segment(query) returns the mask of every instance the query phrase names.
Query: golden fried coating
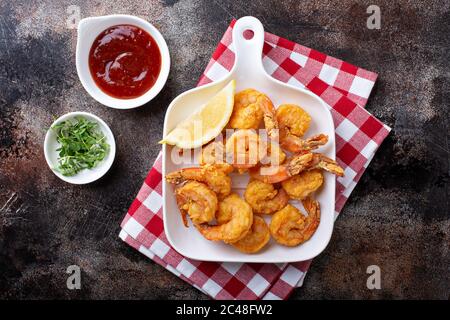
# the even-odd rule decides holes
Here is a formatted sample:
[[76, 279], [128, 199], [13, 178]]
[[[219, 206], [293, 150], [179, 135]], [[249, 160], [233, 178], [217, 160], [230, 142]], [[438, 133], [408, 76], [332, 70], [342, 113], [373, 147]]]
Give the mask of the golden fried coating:
[[225, 174], [229, 174], [235, 170], [231, 164], [226, 163], [225, 152], [224, 148], [226, 148], [222, 142], [213, 141], [202, 148], [199, 158], [199, 163], [201, 166], [212, 165], [219, 170], [223, 171]]
[[294, 199], [301, 200], [307, 197], [312, 193], [317, 190], [322, 186], [324, 179], [322, 172], [318, 169], [308, 171], [304, 171], [286, 180], [281, 182], [283, 188], [289, 196], [290, 198]]
[[302, 137], [308, 129], [311, 122], [311, 118], [307, 112], [298, 106], [293, 104], [283, 104], [276, 110], [277, 119], [280, 131], [280, 145], [285, 149], [293, 153], [297, 153], [316, 149], [320, 146], [326, 144], [328, 140], [328, 136], [324, 134], [319, 134], [307, 139], [302, 139]]
[[219, 200], [230, 194], [231, 190], [231, 179], [228, 175], [229, 171], [228, 171], [220, 165], [209, 165], [209, 164], [201, 167], [197, 167], [185, 168], [170, 173], [166, 175], [166, 180], [170, 183], [179, 184], [189, 180], [193, 180], [203, 182], [208, 185], [210, 189], [217, 193]]
[[274, 139], [278, 137], [278, 125], [273, 104], [267, 95], [253, 89], [245, 89], [235, 95], [234, 102], [234, 108], [228, 126], [234, 129], [259, 129], [262, 120], [264, 120], [264, 124], [270, 138]]
[[249, 232], [245, 236], [245, 237], [238, 241], [231, 244], [232, 246], [236, 248], [240, 251], [246, 253], [255, 253], [259, 251], [269, 242], [270, 238], [270, 233], [269, 228], [263, 218], [254, 215], [253, 219], [253, 223]]
[[272, 184], [263, 182], [258, 180], [254, 180], [249, 182], [245, 191], [244, 196], [245, 200], [249, 203], [255, 213], [260, 214], [272, 214], [277, 211], [283, 208], [288, 202], [289, 198], [285, 191], [282, 189], [276, 190]]
[[295, 207], [289, 204], [281, 210], [275, 213], [272, 218], [269, 228], [271, 234], [278, 243], [287, 246], [296, 246], [310, 239], [318, 227], [320, 222], [320, 207], [318, 202], [313, 200], [309, 197], [302, 201], [305, 208], [308, 212], [308, 216], [306, 217]]
[[258, 102], [261, 93], [253, 89], [246, 89], [236, 94], [235, 93], [234, 104], [234, 108], [229, 123], [229, 127], [236, 129], [258, 129], [260, 124], [263, 119], [263, 111]]
[[209, 240], [221, 240], [227, 243], [233, 243], [243, 238], [251, 228], [253, 221], [253, 213], [249, 204], [247, 203], [236, 194], [232, 193], [219, 203], [219, 209], [216, 215], [217, 221], [223, 224], [214, 225], [202, 224], [196, 225], [197, 228], [204, 237]]
[[218, 200], [216, 194], [204, 184], [196, 181], [189, 181], [181, 187], [176, 189], [175, 193], [178, 206], [181, 213], [184, 225], [187, 227], [187, 222], [186, 215], [187, 213], [194, 224], [199, 224], [209, 222], [213, 220], [215, 216], [215, 213], [218, 207]]
[[281, 130], [281, 128], [288, 129], [289, 133], [298, 137], [302, 137], [306, 132], [309, 128], [311, 122], [311, 118], [309, 114], [303, 109], [299, 106], [294, 104], [282, 104], [277, 108], [276, 113], [277, 120]]
[[225, 146], [225, 151], [227, 155], [227, 161], [233, 165], [236, 169], [247, 169], [257, 165], [266, 154], [267, 146], [260, 138], [257, 132], [251, 129], [241, 129], [234, 132], [227, 140]]

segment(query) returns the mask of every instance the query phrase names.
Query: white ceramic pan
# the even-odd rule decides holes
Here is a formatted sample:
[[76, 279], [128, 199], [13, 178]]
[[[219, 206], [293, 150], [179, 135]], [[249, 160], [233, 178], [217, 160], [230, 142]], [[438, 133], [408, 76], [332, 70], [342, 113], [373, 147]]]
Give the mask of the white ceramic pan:
[[[176, 98], [169, 107], [166, 114], [164, 126], [164, 136], [168, 134], [179, 122], [187, 117], [203, 105], [232, 79], [236, 79], [236, 92], [248, 88], [253, 88], [267, 94], [276, 106], [285, 103], [291, 103], [298, 104], [312, 116], [312, 124], [306, 135], [310, 136], [320, 133], [328, 134], [329, 142], [317, 151], [335, 159], [335, 136], [333, 120], [328, 109], [322, 100], [311, 92], [281, 82], [268, 75], [263, 68], [262, 59], [262, 51], [264, 40], [264, 30], [260, 21], [253, 17], [243, 17], [236, 22], [232, 33], [235, 56], [235, 64], [231, 71], [225, 78], [207, 85], [187, 91]], [[324, 184], [316, 196], [321, 206], [321, 219], [319, 227], [310, 240], [296, 247], [286, 247], [278, 244], [272, 239], [264, 249], [255, 254], [244, 254], [232, 247], [221, 242], [214, 242], [206, 240], [191, 224], [188, 229], [183, 225], [174, 194], [174, 187], [167, 182], [163, 181], [164, 213], [164, 226], [167, 237], [173, 248], [181, 254], [189, 258], [206, 261], [266, 263], [278, 263], [308, 260], [316, 256], [324, 250], [330, 239], [333, 230], [335, 199], [335, 175], [324, 173], [325, 179]], [[172, 146], [163, 145], [163, 175], [186, 166], [175, 164], [170, 157]], [[233, 190], [242, 195], [249, 177], [235, 175], [233, 179]], [[244, 30], [250, 30], [254, 33], [253, 38], [248, 40], [243, 37]], [[305, 212], [300, 202], [290, 202]], [[270, 223], [270, 216], [266, 216], [266, 221]]]

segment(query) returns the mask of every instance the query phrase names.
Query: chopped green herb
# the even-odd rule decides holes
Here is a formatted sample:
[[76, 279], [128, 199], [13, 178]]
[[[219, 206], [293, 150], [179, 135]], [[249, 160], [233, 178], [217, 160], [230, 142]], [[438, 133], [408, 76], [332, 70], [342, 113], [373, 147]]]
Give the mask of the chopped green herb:
[[109, 150], [109, 145], [106, 141], [105, 135], [99, 130], [96, 122], [90, 121], [82, 117], [76, 117], [74, 121], [64, 121], [52, 127], [57, 135], [57, 141], [62, 145], [55, 151], [59, 151], [58, 166], [55, 170], [66, 176], [72, 176], [76, 174], [80, 171], [87, 168], [89, 169], [93, 168], [106, 157]]

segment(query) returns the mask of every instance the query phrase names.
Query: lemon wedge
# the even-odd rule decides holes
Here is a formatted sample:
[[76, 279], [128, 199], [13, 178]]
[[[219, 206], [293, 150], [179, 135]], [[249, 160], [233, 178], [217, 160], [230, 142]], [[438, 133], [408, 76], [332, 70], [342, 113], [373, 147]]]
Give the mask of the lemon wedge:
[[220, 134], [227, 124], [232, 114], [234, 104], [235, 84], [235, 80], [233, 80], [214, 96], [199, 110], [181, 122], [162, 140], [158, 143], [165, 144], [176, 145], [177, 147], [185, 149], [196, 148], [206, 144]]

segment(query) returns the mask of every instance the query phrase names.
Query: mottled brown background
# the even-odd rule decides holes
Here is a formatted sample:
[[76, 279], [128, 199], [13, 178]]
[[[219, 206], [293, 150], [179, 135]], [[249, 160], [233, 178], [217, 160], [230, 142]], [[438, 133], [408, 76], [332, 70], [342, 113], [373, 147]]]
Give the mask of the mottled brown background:
[[[178, 94], [194, 86], [231, 19], [252, 14], [262, 20], [267, 30], [379, 73], [379, 79], [367, 106], [369, 111], [394, 129], [382, 146], [338, 219], [330, 245], [314, 262], [303, 287], [293, 292], [292, 299], [330, 299], [431, 298], [448, 299], [450, 291], [449, 216], [449, 67], [450, 1], [248, 1], [74, 1], [23, 1], [1, 0], [0, 8], [0, 298], [59, 298], [204, 299], [208, 297], [118, 240], [119, 224], [158, 152], [165, 110], [171, 100]], [[83, 17], [117, 13], [134, 14], [147, 19], [157, 26], [168, 42], [173, 62], [167, 85], [156, 99], [140, 109], [129, 111], [118, 111], [101, 106], [84, 91], [77, 77], [75, 66], [76, 31], [66, 28], [67, 9], [68, 5], [79, 5]], [[70, 185], [59, 180], [46, 165], [42, 148], [45, 132], [54, 117], [75, 110], [92, 112], [103, 118], [115, 134], [118, 150], [115, 163], [109, 173], [98, 182], [84, 186]], [[66, 267], [72, 264], [80, 265], [83, 271], [82, 290], [72, 292], [66, 288]], [[366, 267], [372, 264], [380, 266], [382, 273], [382, 290], [369, 291], [366, 287]], [[382, 30], [367, 30], [366, 25], [366, 7], [378, 3], [382, 12]]]

